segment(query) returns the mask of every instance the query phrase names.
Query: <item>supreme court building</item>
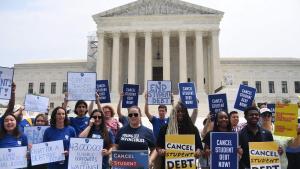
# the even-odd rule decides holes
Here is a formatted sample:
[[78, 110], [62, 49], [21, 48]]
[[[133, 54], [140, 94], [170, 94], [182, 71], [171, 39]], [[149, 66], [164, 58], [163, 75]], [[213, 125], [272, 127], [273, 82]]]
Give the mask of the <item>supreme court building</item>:
[[[17, 103], [23, 103], [25, 93], [34, 93], [50, 97], [50, 107], [60, 106], [64, 97], [63, 92], [66, 91], [67, 72], [71, 71], [76, 72], [80, 71], [97, 72], [97, 80], [105, 79], [109, 80], [113, 105], [117, 103], [123, 83], [140, 84], [140, 95], [144, 93], [148, 80], [171, 80], [174, 94], [177, 95], [177, 82], [195, 82], [196, 88], [200, 102], [200, 111], [208, 112], [207, 95], [217, 92], [226, 94], [231, 109], [235, 99], [238, 86], [242, 83], [257, 88], [256, 101], [263, 101], [274, 102], [289, 98], [293, 102], [297, 102], [300, 94], [300, 59], [290, 58], [221, 58], [219, 51], [219, 35], [222, 31], [219, 26], [224, 13], [217, 10], [177, 0], [139, 0], [134, 2], [96, 14], [92, 16], [98, 27], [95, 36], [89, 37], [87, 59], [81, 60], [68, 60], [60, 61], [54, 60], [15, 64], [15, 73], [14, 80], [17, 85]], [[140, 96], [139, 103], [143, 106], [144, 97]]]

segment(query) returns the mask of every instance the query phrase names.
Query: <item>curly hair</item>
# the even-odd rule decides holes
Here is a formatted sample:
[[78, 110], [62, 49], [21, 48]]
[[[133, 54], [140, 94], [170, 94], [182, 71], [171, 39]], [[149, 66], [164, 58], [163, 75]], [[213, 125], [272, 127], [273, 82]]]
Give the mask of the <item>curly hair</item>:
[[112, 109], [114, 108], [108, 105], [106, 105], [102, 107], [103, 112], [105, 108], [109, 109], [111, 112], [111, 117], [114, 117], [115, 113], [114, 109]]
[[59, 109], [65, 110], [64, 111], [65, 113], [64, 126], [67, 126], [69, 124], [69, 120], [65, 109], [63, 107], [59, 106], [57, 107], [53, 110], [51, 114], [50, 125], [52, 127], [56, 127], [56, 115]]

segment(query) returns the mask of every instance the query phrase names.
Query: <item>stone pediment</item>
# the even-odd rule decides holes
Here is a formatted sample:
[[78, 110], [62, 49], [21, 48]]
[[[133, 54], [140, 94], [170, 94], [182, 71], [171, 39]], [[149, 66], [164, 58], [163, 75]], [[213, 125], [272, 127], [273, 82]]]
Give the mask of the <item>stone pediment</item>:
[[206, 15], [204, 14], [213, 15], [223, 15], [223, 12], [205, 7], [178, 0], [139, 0], [119, 7], [113, 8], [113, 9], [96, 14], [96, 16], [101, 17], [127, 16], [139, 16], [160, 15], [200, 15], [198, 14]]

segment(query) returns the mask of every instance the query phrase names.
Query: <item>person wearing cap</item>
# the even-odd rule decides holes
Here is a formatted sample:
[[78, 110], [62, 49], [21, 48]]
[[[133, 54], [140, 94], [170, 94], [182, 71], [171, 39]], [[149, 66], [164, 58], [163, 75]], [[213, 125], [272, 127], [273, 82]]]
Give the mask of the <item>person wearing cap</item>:
[[272, 122], [272, 113], [269, 108], [263, 107], [265, 108], [261, 108], [260, 111], [260, 117], [261, 127], [271, 132], [273, 131], [274, 127], [273, 123]]

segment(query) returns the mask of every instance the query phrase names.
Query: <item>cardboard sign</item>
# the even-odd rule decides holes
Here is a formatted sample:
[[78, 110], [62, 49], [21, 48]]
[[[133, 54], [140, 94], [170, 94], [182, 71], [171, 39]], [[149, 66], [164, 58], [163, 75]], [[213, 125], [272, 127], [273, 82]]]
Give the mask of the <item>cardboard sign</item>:
[[48, 111], [49, 98], [41, 96], [39, 96], [27, 94], [25, 97], [25, 111], [32, 112], [34, 112], [47, 113]]
[[244, 85], [241, 84], [238, 91], [236, 99], [234, 106], [234, 108], [239, 110], [244, 111], [244, 109], [252, 105], [252, 103], [255, 97], [256, 91], [256, 89], [248, 86]]
[[29, 144], [33, 144], [42, 143], [43, 141], [43, 136], [46, 129], [50, 127], [48, 126], [27, 126], [25, 127], [24, 128], [24, 133], [27, 137], [28, 141]]
[[27, 167], [27, 156], [26, 158], [27, 151], [27, 147], [25, 146], [21, 147], [5, 148], [0, 148], [0, 169], [25, 168]]
[[43, 142], [45, 143], [34, 144], [32, 145], [31, 154], [31, 160], [32, 166], [49, 163], [60, 161], [64, 161], [65, 160], [64, 149], [63, 140], [57, 140], [59, 141]]
[[110, 98], [110, 94], [109, 89], [108, 80], [97, 80], [96, 83], [96, 92], [98, 93], [99, 97], [100, 103], [109, 103], [111, 102]]
[[224, 111], [228, 113], [227, 99], [226, 94], [216, 94], [212, 95], [209, 95], [208, 98], [209, 104], [209, 108], [210, 112], [216, 114], [217, 112]]
[[238, 148], [238, 133], [236, 132], [211, 132], [210, 139], [211, 154], [211, 158], [210, 163], [211, 169], [223, 169], [227, 168], [229, 169], [233, 168], [237, 169], [238, 167], [237, 146]]
[[117, 151], [113, 151], [112, 154], [112, 169], [134, 169], [132, 168], [139, 169], [148, 169], [148, 151], [146, 150], [137, 151], [123, 150], [119, 150]]
[[102, 168], [102, 154], [101, 152], [103, 148], [103, 139], [80, 138], [79, 138], [72, 138], [70, 139], [69, 160], [68, 169], [91, 168]]
[[148, 81], [147, 86], [148, 100], [148, 104], [151, 105], [162, 105], [160, 104], [166, 105], [170, 105], [171, 103], [172, 90], [171, 87], [171, 81]]
[[195, 135], [165, 135], [165, 146], [166, 152], [165, 159], [165, 168], [171, 169], [172, 168], [176, 168], [195, 169], [196, 167], [194, 153], [195, 155]]
[[198, 108], [198, 102], [197, 100], [195, 87], [194, 83], [179, 83], [178, 86], [180, 94], [180, 98], [183, 104], [189, 109], [194, 109]]
[[298, 118], [297, 120], [298, 114], [298, 105], [296, 104], [276, 104], [276, 107], [275, 112], [276, 110], [275, 117], [275, 129], [274, 133], [275, 135], [291, 137], [295, 137], [297, 136]]
[[138, 104], [139, 87], [139, 85], [131, 84], [124, 84], [123, 87], [123, 91], [124, 95], [122, 101], [122, 108], [130, 108], [132, 106], [137, 106]]
[[273, 142], [249, 142], [249, 147], [250, 163], [251, 169], [269, 169], [267, 168], [274, 169], [281, 169], [281, 166], [278, 152], [278, 147], [277, 143]]
[[2, 99], [9, 100], [11, 97], [12, 83], [13, 81], [14, 69], [10, 68], [0, 67], [0, 99]]
[[67, 80], [68, 88], [68, 100], [95, 100], [96, 84], [96, 73], [94, 72], [68, 72], [68, 82]]

